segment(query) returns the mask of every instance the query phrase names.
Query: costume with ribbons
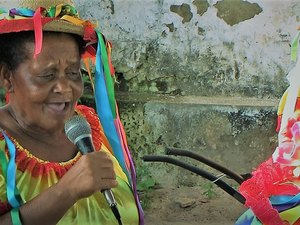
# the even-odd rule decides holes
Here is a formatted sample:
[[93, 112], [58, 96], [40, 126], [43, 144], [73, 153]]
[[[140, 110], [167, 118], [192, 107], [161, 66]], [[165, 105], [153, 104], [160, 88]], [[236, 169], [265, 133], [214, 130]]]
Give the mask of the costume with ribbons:
[[[1, 164], [0, 171], [0, 215], [6, 213], [13, 208], [15, 209], [24, 203], [29, 201], [42, 192], [53, 185], [71, 168], [73, 164], [79, 160], [81, 154], [79, 153], [72, 159], [66, 162], [51, 162], [40, 159], [30, 153], [30, 151], [24, 148], [7, 132], [2, 130], [0, 134], [0, 160]], [[114, 169], [117, 176], [118, 186], [112, 189], [117, 202], [120, 213], [122, 217], [123, 224], [127, 224], [138, 225], [138, 209], [135, 203], [134, 198], [129, 181], [126, 175], [117, 160], [112, 154], [111, 146], [106, 138], [96, 113], [93, 109], [86, 106], [77, 106], [76, 112], [85, 117], [91, 126], [93, 142], [95, 147], [95, 151], [105, 151], [110, 154], [114, 164]], [[94, 224], [117, 224], [117, 221], [114, 223], [115, 219], [102, 193], [100, 191], [89, 197], [82, 199], [75, 203], [66, 213], [62, 219], [57, 223], [63, 225], [76, 224], [80, 225], [85, 224], [96, 225]], [[19, 217], [13, 216], [14, 221]]]
[[295, 66], [288, 74], [288, 78], [290, 85], [282, 96], [278, 110], [278, 124], [277, 128], [278, 136], [278, 145], [271, 157], [260, 165], [252, 174], [251, 178], [242, 183], [239, 189], [240, 193], [245, 197], [246, 201], [245, 205], [249, 208], [238, 220], [235, 225], [300, 225], [300, 147], [300, 60], [298, 50], [300, 30], [292, 43], [291, 54], [292, 60], [296, 62]]
[[[7, 9], [0, 9], [0, 26], [3, 27], [2, 33], [25, 31], [33, 31], [35, 35], [35, 45], [34, 58], [40, 53], [42, 48], [43, 32], [45, 30], [53, 31], [52, 26], [56, 26], [54, 30], [59, 32], [60, 27], [55, 22], [65, 22], [74, 26], [69, 33], [75, 33], [81, 35], [86, 44], [84, 53], [82, 59], [87, 70], [93, 86], [96, 105], [96, 112], [95, 114], [100, 121], [106, 148], [110, 150], [111, 153], [116, 160], [115, 162], [118, 166], [118, 171], [123, 175], [117, 178], [122, 180], [122, 188], [130, 188], [137, 208], [139, 225], [144, 225], [144, 217], [136, 187], [136, 174], [134, 164], [128, 147], [125, 133], [119, 117], [117, 103], [115, 99], [114, 88], [115, 79], [114, 76], [114, 69], [111, 62], [111, 43], [105, 39], [102, 33], [96, 29], [96, 25], [88, 21], [80, 19], [77, 10], [72, 5], [66, 4], [60, 4], [47, 9], [40, 7], [35, 11], [25, 8], [5, 10]], [[10, 163], [3, 163], [2, 170], [3, 175], [0, 181], [0, 185], [6, 184], [8, 189], [9, 183], [15, 182], [19, 189], [21, 196], [24, 194], [23, 190], [27, 186], [34, 187], [39, 184], [43, 186], [34, 190], [32, 194], [36, 195], [40, 191], [45, 188], [54, 183], [59, 179], [58, 173], [55, 169], [62, 167], [53, 164], [54, 168], [49, 171], [53, 177], [49, 178], [51, 182], [46, 185], [40, 182], [27, 184], [25, 179], [18, 180], [20, 170], [27, 173], [26, 177], [30, 177], [30, 172], [34, 173], [36, 167], [31, 172], [31, 167], [26, 170], [26, 166], [31, 166], [31, 163], [20, 164], [16, 162], [17, 169], [17, 174], [16, 178], [10, 174], [16, 168], [10, 169]], [[14, 220], [18, 220], [17, 208], [23, 203], [20, 201], [16, 204], [9, 204], [3, 203], [3, 196], [0, 196], [1, 203], [0, 206], [0, 212], [4, 213], [7, 207], [12, 207], [11, 213]], [[70, 219], [77, 216], [78, 221], [83, 221], [80, 217], [77, 207], [73, 208], [65, 217]], [[15, 146], [17, 142], [12, 141], [12, 146], [16, 147], [16, 159], [18, 159], [18, 154], [24, 155], [24, 151], [19, 150], [19, 145]], [[10, 186], [11, 193], [16, 200], [19, 195], [17, 190]], [[130, 208], [131, 212], [120, 211], [123, 221], [123, 215], [131, 215], [134, 210], [132, 205]], [[5, 138], [5, 131], [1, 142], [9, 143], [7, 141], [14, 137]], [[63, 165], [69, 167], [77, 160], [75, 159]], [[93, 78], [90, 67], [91, 65], [95, 67], [95, 72]], [[110, 215], [111, 211], [107, 211], [103, 217], [107, 219]], [[91, 198], [102, 201], [99, 194]], [[22, 200], [27, 200], [33, 196], [31, 195]], [[123, 198], [119, 197], [125, 205], [126, 203]], [[13, 160], [11, 154], [7, 155], [11, 157], [8, 161]], [[92, 209], [98, 207], [97, 203]], [[74, 222], [65, 224], [77, 224]], [[61, 23], [61, 27], [66, 24]], [[1, 161], [5, 161], [3, 156]], [[123, 223], [127, 225], [133, 223]], [[46, 167], [47, 172], [50, 168]], [[82, 206], [81, 201], [78, 205]], [[4, 187], [1, 186], [1, 192]], [[122, 191], [120, 191], [119, 196], [121, 195]], [[33, 159], [38, 162], [38, 159]], [[3, 182], [5, 180], [10, 182]], [[95, 222], [93, 224], [100, 224]]]

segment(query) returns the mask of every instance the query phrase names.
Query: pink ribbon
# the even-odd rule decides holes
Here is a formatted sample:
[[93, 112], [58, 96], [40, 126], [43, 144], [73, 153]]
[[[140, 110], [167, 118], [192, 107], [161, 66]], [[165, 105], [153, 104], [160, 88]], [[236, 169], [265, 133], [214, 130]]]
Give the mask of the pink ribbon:
[[33, 17], [34, 26], [35, 42], [35, 46], [34, 57], [35, 59], [40, 52], [41, 52], [42, 46], [43, 35], [42, 30], [42, 18], [41, 11], [45, 9], [41, 8], [43, 7], [39, 7], [36, 11]]

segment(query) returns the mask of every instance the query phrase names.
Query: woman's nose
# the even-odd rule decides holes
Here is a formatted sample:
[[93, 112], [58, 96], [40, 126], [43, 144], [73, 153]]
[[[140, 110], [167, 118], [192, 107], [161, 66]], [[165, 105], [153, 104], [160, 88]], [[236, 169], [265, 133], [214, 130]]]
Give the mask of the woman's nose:
[[71, 90], [71, 83], [69, 79], [67, 78], [66, 74], [62, 74], [60, 75], [59, 75], [56, 81], [53, 91], [56, 93], [70, 92]]

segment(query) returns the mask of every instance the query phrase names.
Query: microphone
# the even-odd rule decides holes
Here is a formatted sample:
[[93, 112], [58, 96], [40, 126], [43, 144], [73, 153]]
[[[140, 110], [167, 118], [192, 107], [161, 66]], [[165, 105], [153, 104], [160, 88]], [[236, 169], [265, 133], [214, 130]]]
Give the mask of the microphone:
[[[93, 145], [91, 133], [91, 129], [89, 124], [84, 117], [77, 115], [73, 116], [73, 117], [66, 121], [65, 126], [65, 131], [66, 135], [71, 142], [77, 146], [77, 147], [83, 155], [95, 151], [94, 145]], [[118, 221], [120, 225], [122, 225], [120, 213], [119, 213], [115, 199], [111, 189], [107, 189], [105, 190], [101, 190], [108, 204], [113, 212], [115, 217]]]

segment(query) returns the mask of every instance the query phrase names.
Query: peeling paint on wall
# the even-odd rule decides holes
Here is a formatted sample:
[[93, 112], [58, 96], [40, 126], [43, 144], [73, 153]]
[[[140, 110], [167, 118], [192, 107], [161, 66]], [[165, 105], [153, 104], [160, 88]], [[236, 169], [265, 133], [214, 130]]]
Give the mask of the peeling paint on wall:
[[111, 10], [111, 14], [113, 15], [115, 13], [114, 4], [113, 0], [109, 0], [110, 4], [110, 7], [109, 7]]
[[205, 34], [205, 30], [203, 28], [199, 27], [198, 28], [198, 34], [200, 35], [204, 35]]
[[172, 24], [167, 24], [165, 25], [169, 28], [169, 32], [174, 32], [175, 30], [174, 23], [170, 23]]
[[193, 3], [196, 6], [197, 10], [197, 14], [201, 16], [207, 11], [209, 7], [209, 2], [208, 4], [207, 0], [194, 0]]
[[252, 18], [256, 15], [260, 14], [262, 12], [262, 8], [256, 3], [250, 3], [246, 1], [240, 0], [222, 0], [224, 1], [219, 1], [214, 5], [218, 10], [217, 16], [225, 21], [227, 24], [232, 26], [239, 23]]
[[182, 23], [190, 22], [193, 16], [192, 12], [191, 11], [190, 5], [183, 3], [185, 4], [179, 5], [171, 5], [170, 7], [170, 11], [173, 12], [177, 14], [183, 18]]
[[113, 44], [113, 52], [112, 57], [115, 68], [118, 74], [122, 74], [122, 83], [116, 88], [132, 92], [139, 92], [168, 94], [216, 96], [216, 95], [267, 98], [280, 97], [287, 86], [287, 81], [285, 77], [292, 65], [290, 61], [290, 43], [297, 31], [300, 2], [295, 0], [277, 1], [253, 0], [140, 0], [131, 1], [101, 0], [91, 0], [87, 2], [83, 0], [75, 0], [81, 8], [80, 12], [83, 18], [91, 17], [98, 20], [100, 29]]

